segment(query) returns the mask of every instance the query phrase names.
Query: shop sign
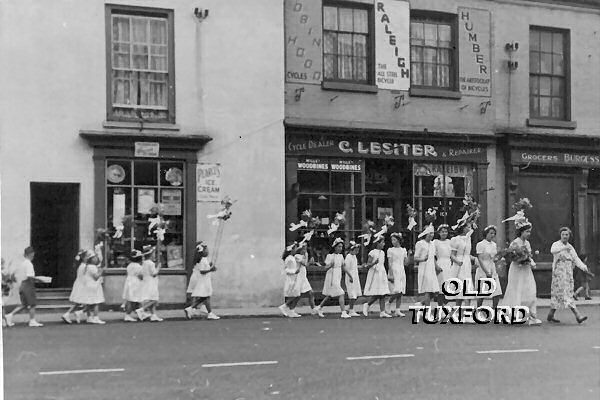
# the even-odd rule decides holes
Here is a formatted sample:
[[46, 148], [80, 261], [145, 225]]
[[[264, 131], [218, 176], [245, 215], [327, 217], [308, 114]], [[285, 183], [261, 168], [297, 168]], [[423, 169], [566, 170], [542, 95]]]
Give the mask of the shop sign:
[[314, 171], [322, 171], [345, 172], [361, 172], [363, 169], [363, 162], [359, 160], [341, 159], [324, 159], [306, 158], [298, 159], [297, 166], [297, 170]]
[[313, 84], [321, 84], [322, 78], [322, 5], [320, 0], [285, 0], [285, 8], [284, 12], [285, 20], [286, 66], [286, 82]]
[[217, 163], [202, 163], [197, 165], [196, 186], [197, 202], [217, 202], [221, 201], [221, 194], [220, 190], [221, 184], [221, 165]]
[[178, 216], [182, 215], [182, 191], [175, 189], [162, 189], [161, 194], [161, 202], [164, 208], [163, 215], [169, 215]]
[[489, 11], [486, 10], [458, 7], [459, 25], [459, 66], [460, 74], [459, 79], [460, 91], [464, 95], [487, 97], [491, 97], [491, 52], [490, 37], [491, 15]]
[[538, 151], [512, 150], [511, 155], [512, 162], [517, 163], [526, 163], [548, 165], [564, 165], [586, 167], [596, 167], [600, 166], [600, 153], [593, 154], [593, 153], [556, 152], [550, 151]]
[[155, 142], [135, 142], [135, 151], [134, 153], [135, 157], [142, 157], [155, 158], [159, 157], [159, 143]]
[[298, 170], [319, 171], [329, 171], [329, 164], [327, 160], [315, 159], [308, 159], [304, 159], [298, 160], [297, 167]]
[[375, 1], [375, 27], [376, 57], [375, 61], [376, 83], [379, 88], [394, 90], [408, 90], [410, 86], [410, 47], [409, 43], [410, 11], [409, 3], [405, 1], [391, 0]]
[[340, 157], [369, 158], [407, 159], [482, 162], [487, 160], [486, 148], [482, 146], [456, 143], [456, 145], [448, 144], [403, 143], [399, 141], [387, 140], [378, 141], [372, 140], [320, 138], [291, 137], [287, 140], [286, 151], [287, 155], [321, 156]]

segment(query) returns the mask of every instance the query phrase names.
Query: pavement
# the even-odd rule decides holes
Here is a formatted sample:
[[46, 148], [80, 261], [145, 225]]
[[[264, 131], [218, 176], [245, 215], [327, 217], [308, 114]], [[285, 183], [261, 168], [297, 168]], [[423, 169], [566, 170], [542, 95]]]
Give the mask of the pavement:
[[[590, 317], [584, 324], [578, 325], [569, 311], [558, 311], [559, 324], [544, 323], [540, 326], [412, 324], [410, 318], [379, 319], [375, 311], [367, 318], [340, 319], [337, 315], [328, 315], [323, 319], [307, 316], [298, 319], [272, 318], [273, 312], [251, 318], [237, 318], [239, 312], [220, 321], [184, 320], [183, 313], [164, 323], [111, 323], [101, 326], [84, 324], [75, 326], [57, 323], [43, 328], [27, 328], [22, 325], [3, 330], [5, 400], [177, 399], [238, 400], [271, 399], [344, 399], [348, 400], [429, 399], [596, 399], [600, 397], [600, 313], [597, 300], [594, 305], [585, 305], [579, 308]], [[216, 310], [223, 316], [227, 310]]]

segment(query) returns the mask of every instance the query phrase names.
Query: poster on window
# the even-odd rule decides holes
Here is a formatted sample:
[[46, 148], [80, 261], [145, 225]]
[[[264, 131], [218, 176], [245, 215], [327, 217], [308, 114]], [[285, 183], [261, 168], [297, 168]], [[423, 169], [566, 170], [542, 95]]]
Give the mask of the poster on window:
[[320, 84], [322, 80], [322, 35], [322, 0], [285, 0], [285, 32], [286, 54], [286, 82], [313, 84]]
[[413, 172], [416, 177], [434, 177], [431, 189], [434, 197], [454, 197], [458, 196], [461, 197], [466, 194], [472, 194], [473, 178], [474, 174], [471, 166], [463, 164], [453, 164], [415, 163], [413, 166]]
[[221, 193], [220, 189], [221, 183], [221, 165], [217, 163], [201, 163], [197, 165], [196, 186], [197, 202], [221, 202]]
[[138, 197], [137, 204], [137, 213], [142, 214], [150, 214], [150, 209], [154, 206], [155, 202], [155, 193], [154, 189], [138, 189], [137, 192]]
[[490, 37], [491, 15], [489, 11], [477, 9], [458, 7], [459, 27], [459, 79], [460, 91], [463, 95], [487, 97], [491, 97], [491, 52]]
[[182, 190], [163, 189], [161, 193], [161, 202], [163, 205], [163, 214], [165, 215], [178, 216], [182, 215]]
[[410, 7], [408, 1], [390, 0], [375, 1], [375, 51], [376, 57], [375, 62], [376, 84], [380, 89], [401, 90], [407, 91], [410, 86], [410, 30]]
[[118, 193], [114, 192], [113, 195], [113, 216], [112, 223], [114, 227], [118, 227], [118, 226], [122, 225], [125, 214], [126, 195], [123, 193]]

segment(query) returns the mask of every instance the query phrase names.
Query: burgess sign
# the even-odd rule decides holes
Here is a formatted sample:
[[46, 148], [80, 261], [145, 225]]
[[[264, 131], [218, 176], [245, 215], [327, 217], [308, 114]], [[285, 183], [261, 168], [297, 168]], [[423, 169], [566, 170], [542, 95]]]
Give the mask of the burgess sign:
[[540, 151], [516, 150], [512, 150], [511, 154], [511, 158], [514, 163], [553, 165], [566, 165], [586, 167], [595, 167], [600, 166], [600, 154], [564, 152]]

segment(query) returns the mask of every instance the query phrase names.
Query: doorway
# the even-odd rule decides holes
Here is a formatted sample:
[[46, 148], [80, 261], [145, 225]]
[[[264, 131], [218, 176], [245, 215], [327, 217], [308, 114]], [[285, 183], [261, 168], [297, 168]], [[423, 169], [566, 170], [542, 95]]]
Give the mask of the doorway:
[[79, 247], [79, 184], [73, 183], [46, 183], [32, 182], [30, 186], [31, 202], [31, 244], [36, 252], [34, 263], [36, 274], [52, 277], [52, 282], [48, 287], [57, 288], [67, 288], [72, 286], [76, 273], [73, 267], [74, 259]]
[[600, 265], [600, 246], [597, 245], [600, 243], [600, 191], [588, 192], [587, 224], [587, 243], [588, 255], [587, 264], [590, 270], [595, 273], [596, 276], [590, 284], [590, 288], [595, 289], [599, 287]]

